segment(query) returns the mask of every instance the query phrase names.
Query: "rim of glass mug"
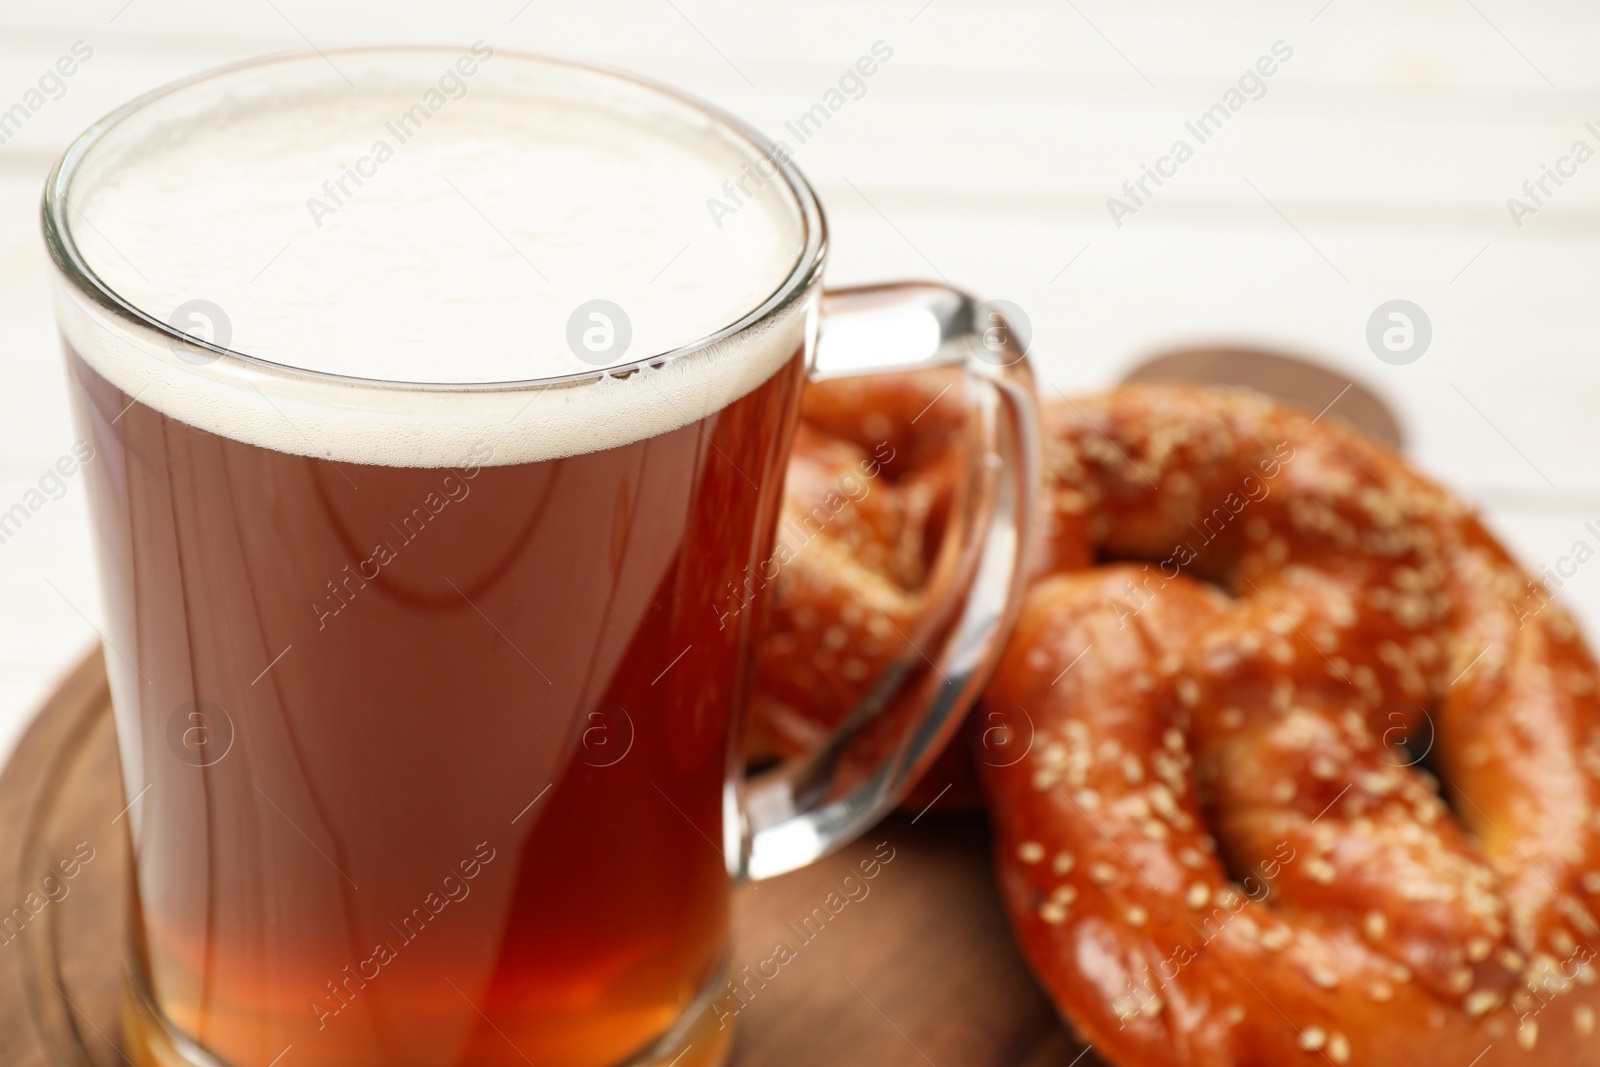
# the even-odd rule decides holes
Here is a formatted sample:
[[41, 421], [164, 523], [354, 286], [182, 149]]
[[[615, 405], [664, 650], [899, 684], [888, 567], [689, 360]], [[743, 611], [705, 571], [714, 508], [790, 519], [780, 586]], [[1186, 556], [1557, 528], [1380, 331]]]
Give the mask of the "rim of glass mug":
[[153, 334], [166, 343], [207, 351], [214, 356], [205, 369], [213, 374], [222, 369], [364, 388], [383, 388], [432, 393], [501, 393], [582, 385], [664, 365], [707, 350], [782, 313], [818, 285], [827, 250], [827, 221], [813, 189], [786, 153], [758, 130], [721, 108], [655, 80], [610, 67], [520, 51], [496, 51], [496, 56], [598, 76], [657, 96], [674, 106], [692, 109], [719, 126], [777, 169], [798, 210], [802, 241], [794, 265], [775, 291], [737, 320], [695, 340], [666, 351], [592, 370], [508, 381], [478, 382], [421, 382], [361, 377], [292, 366], [217, 345], [181, 330], [125, 299], [94, 271], [78, 247], [69, 215], [72, 183], [103, 139], [127, 120], [177, 94], [256, 69], [339, 56], [454, 55], [460, 50], [449, 46], [399, 45], [334, 49], [321, 52], [289, 51], [218, 66], [161, 86], [130, 101], [97, 120], [73, 141], [47, 177], [42, 207], [44, 237], [53, 262], [75, 290], [134, 330]]

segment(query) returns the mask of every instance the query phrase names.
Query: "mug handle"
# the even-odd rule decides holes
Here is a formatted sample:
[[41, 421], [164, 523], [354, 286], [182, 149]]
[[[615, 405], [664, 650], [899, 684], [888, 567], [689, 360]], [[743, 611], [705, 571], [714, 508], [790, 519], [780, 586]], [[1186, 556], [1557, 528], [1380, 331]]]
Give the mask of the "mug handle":
[[934, 593], [908, 647], [818, 751], [743, 781], [740, 801], [742, 834], [736, 876], [758, 880], [802, 867], [852, 840], [892, 808], [937, 755], [985, 684], [1021, 603], [1041, 463], [1033, 376], [1024, 349], [1001, 312], [984, 310], [962, 291], [932, 283], [897, 283], [829, 291], [822, 298], [820, 331], [809, 380], [961, 365], [969, 399], [969, 460], [928, 585]]

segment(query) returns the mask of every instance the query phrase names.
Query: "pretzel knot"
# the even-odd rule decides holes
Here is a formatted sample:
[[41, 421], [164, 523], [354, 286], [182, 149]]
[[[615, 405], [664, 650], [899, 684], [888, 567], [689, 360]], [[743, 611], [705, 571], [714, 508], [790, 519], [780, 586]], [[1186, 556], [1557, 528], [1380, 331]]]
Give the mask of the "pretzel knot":
[[1600, 893], [1600, 722], [1595, 663], [1568, 614], [1550, 602], [1467, 509], [1395, 456], [1353, 433], [1244, 394], [1170, 387], [1129, 387], [1045, 413], [1051, 501], [1047, 561], [985, 697], [987, 713], [1031, 722], [1033, 741], [1022, 759], [982, 768], [995, 822], [1003, 893], [1029, 962], [1082, 1038], [1121, 1067], [1295, 1063], [1550, 1065], [1595, 1063]]
[[[746, 755], [753, 763], [814, 752], [859, 704], [897, 658], [920, 657], [911, 639], [930, 605], [946, 593], [948, 578], [939, 565], [947, 514], [963, 469], [968, 400], [959, 371], [930, 371], [849, 378], [812, 384], [805, 391], [800, 425], [789, 461], [775, 549], [732, 599], [733, 608], [759, 609], [755, 666], [745, 740]], [[975, 805], [980, 794], [963, 747], [951, 746], [939, 765], [938, 784], [926, 792], [920, 782], [904, 803], [918, 811], [948, 784], [956, 784], [944, 797]], [[859, 749], [857, 757], [867, 761], [895, 742], [899, 708], [868, 728], [881, 735]]]

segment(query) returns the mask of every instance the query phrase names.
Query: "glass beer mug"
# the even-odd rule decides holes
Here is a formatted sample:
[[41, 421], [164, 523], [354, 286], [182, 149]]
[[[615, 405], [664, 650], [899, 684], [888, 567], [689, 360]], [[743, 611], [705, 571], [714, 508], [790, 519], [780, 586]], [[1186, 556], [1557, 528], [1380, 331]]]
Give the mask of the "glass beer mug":
[[[719, 1063], [729, 1042], [705, 1008], [725, 984], [732, 884], [806, 865], [880, 818], [948, 736], [980, 684], [1017, 601], [1037, 461], [1029, 371], [1015, 343], [975, 322], [972, 301], [940, 285], [889, 286], [824, 294], [824, 215], [783, 151], [725, 115], [643, 80], [478, 46], [363, 50], [254, 61], [164, 88], [111, 114], [72, 145], [49, 180], [43, 213], [77, 418], [97, 457], [88, 472], [134, 873], [124, 1049], [135, 1064], [251, 1067]], [[955, 579], [869, 700], [818, 755], [746, 779], [737, 745], [757, 611], [719, 612], [718, 598], [770, 552], [802, 387], [819, 376], [964, 365], [972, 457], [945, 537]]]

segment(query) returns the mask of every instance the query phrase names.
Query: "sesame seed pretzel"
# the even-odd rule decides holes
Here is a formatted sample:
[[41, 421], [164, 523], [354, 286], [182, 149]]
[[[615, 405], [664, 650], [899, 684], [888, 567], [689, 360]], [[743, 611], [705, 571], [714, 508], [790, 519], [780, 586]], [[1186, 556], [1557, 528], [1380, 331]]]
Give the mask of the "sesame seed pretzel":
[[1528, 595], [1530, 579], [1466, 507], [1387, 451], [1351, 432], [1240, 392], [1142, 385], [1055, 406], [1044, 414], [1049, 483], [1042, 570], [985, 696], [985, 712], [1033, 735], [1022, 759], [981, 768], [993, 818], [1003, 895], [1026, 956], [1066, 1018], [1099, 1055], [1119, 1067], [1332, 1064], [1565, 1065], [1596, 1063], [1600, 928], [1600, 721], [1595, 662], [1567, 613]]
[[[788, 467], [776, 549], [749, 582], [749, 601], [762, 600], [745, 750], [752, 763], [816, 751], [896, 658], [912, 654], [908, 637], [941, 587], [935, 562], [952, 493], [960, 476], [967, 404], [959, 371], [932, 371], [845, 378], [810, 384], [804, 393], [802, 416]], [[976, 804], [979, 790], [963, 749], [953, 745], [941, 759], [935, 791], [957, 782], [946, 798]], [[934, 797], [919, 783], [905, 803], [918, 809]]]

